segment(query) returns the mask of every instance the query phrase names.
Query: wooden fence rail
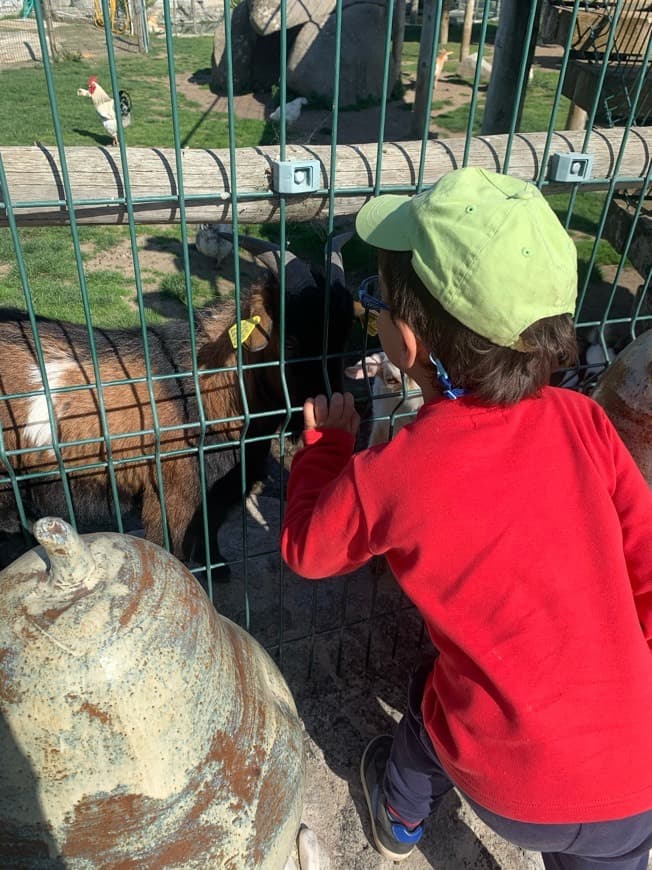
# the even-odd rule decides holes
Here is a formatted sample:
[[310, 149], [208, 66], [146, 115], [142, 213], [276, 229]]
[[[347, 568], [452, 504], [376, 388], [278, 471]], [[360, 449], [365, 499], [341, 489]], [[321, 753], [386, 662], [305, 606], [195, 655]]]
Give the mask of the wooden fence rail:
[[[6, 204], [10, 202], [19, 225], [67, 224], [69, 217], [57, 148], [38, 145], [31, 147], [0, 147], [0, 151], [7, 178], [8, 191], [1, 191], [0, 225], [7, 225]], [[318, 159], [321, 169], [322, 192], [287, 197], [287, 219], [298, 221], [326, 218], [328, 211], [328, 184], [333, 183], [336, 192], [334, 208], [335, 215], [353, 215], [370, 195], [376, 180], [377, 144], [337, 145], [335, 177], [330, 178], [331, 147], [288, 145], [285, 159]], [[65, 151], [76, 219], [83, 224], [119, 224], [127, 221], [123, 172], [117, 148], [69, 147]], [[144, 223], [172, 223], [180, 221], [178, 182], [174, 150], [157, 148], [127, 148], [127, 166], [136, 222]], [[228, 150], [187, 149], [182, 152], [183, 185], [188, 222], [231, 222], [232, 190]], [[242, 223], [278, 222], [279, 199], [272, 189], [271, 160], [279, 158], [279, 148], [238, 148], [236, 163], [237, 214]], [[381, 188], [397, 192], [413, 190], [418, 178], [422, 149], [421, 141], [385, 142], [382, 149]], [[618, 172], [617, 188], [641, 189], [652, 155], [652, 127], [631, 128]], [[606, 190], [611, 182], [625, 132], [623, 128], [593, 130], [587, 150], [594, 156], [592, 182], [582, 188]], [[546, 132], [512, 137], [508, 173], [531, 181], [538, 178], [547, 143]], [[464, 137], [426, 142], [423, 184], [433, 184], [443, 173], [462, 165], [465, 141]], [[473, 137], [467, 163], [499, 171], [503, 168], [509, 140], [507, 135]], [[548, 153], [568, 153], [582, 150], [585, 134], [578, 131], [553, 133]], [[549, 185], [544, 191], [559, 191], [559, 185]]]

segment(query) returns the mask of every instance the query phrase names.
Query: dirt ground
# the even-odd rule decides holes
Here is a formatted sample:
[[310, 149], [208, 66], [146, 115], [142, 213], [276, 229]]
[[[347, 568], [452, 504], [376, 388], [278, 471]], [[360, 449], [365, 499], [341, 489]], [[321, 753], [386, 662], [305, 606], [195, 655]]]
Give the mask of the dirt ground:
[[[370, 829], [358, 773], [359, 760], [366, 743], [378, 733], [391, 733], [404, 707], [409, 670], [428, 649], [419, 621], [388, 575], [375, 573], [371, 566], [346, 577], [316, 584], [304, 581], [281, 568], [277, 545], [281, 504], [279, 499], [282, 476], [277, 467], [261, 493], [248, 501], [245, 548], [242, 516], [237, 512], [219, 534], [222, 552], [233, 562], [232, 580], [214, 588], [217, 610], [245, 627], [273, 653], [281, 647], [281, 666], [295, 698], [305, 733], [306, 787], [303, 819], [320, 840], [320, 870], [379, 870], [393, 866], [369, 844]], [[505, 843], [482, 824], [457, 793], [452, 791], [428, 826], [425, 837], [405, 866], [419, 870], [432, 867], [441, 870], [542, 870], [541, 857]], [[378, 107], [340, 114], [337, 140], [351, 143], [368, 141], [378, 128]], [[332, 125], [329, 111], [307, 109], [290, 135], [293, 142], [330, 143]], [[406, 139], [415, 82], [405, 79], [405, 98], [388, 105], [385, 139]], [[167, 244], [158, 247], [143, 237], [140, 254], [145, 271], [171, 272], [180, 270], [180, 252]], [[226, 111], [226, 101], [197, 86], [202, 77], [178, 78], [177, 89], [205, 110]], [[235, 97], [236, 113], [241, 117], [265, 119], [273, 107], [268, 93]], [[191, 267], [195, 273], [214, 280], [216, 287], [228, 289], [229, 274], [192, 249]], [[469, 86], [446, 74], [438, 83], [437, 96], [456, 106], [468, 100]], [[88, 266], [133, 270], [128, 243], [103, 254]], [[617, 296], [625, 310], [642, 279], [632, 270], [624, 270]], [[541, 47], [535, 61], [548, 67], [559, 61], [559, 49]], [[611, 291], [607, 282], [597, 295], [602, 298]], [[63, 41], [65, 29], [57, 24], [57, 38]], [[433, 123], [432, 134], [444, 133]], [[305, 865], [300, 870], [319, 870]]]

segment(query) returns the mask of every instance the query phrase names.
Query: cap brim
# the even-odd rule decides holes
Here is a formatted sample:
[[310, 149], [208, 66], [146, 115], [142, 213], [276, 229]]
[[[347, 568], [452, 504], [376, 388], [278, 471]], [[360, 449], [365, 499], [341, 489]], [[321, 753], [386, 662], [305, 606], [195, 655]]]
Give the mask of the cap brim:
[[412, 197], [405, 195], [386, 194], [375, 198], [366, 203], [359, 211], [356, 218], [356, 231], [362, 240], [375, 247], [393, 251], [407, 251], [412, 249], [412, 215], [409, 209], [409, 204]]

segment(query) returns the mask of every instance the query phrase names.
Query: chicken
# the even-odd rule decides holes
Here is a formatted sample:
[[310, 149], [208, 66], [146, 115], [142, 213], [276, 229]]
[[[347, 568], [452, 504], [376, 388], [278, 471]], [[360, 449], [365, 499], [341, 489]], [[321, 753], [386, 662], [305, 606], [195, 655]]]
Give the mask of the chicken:
[[[302, 107], [308, 103], [308, 99], [304, 97], [299, 97], [286, 103], [286, 109], [285, 118], [287, 127], [293, 126], [298, 120], [300, 116]], [[280, 123], [281, 111], [280, 106], [269, 115], [269, 120]]]
[[198, 225], [195, 241], [196, 249], [205, 256], [215, 260], [217, 266], [230, 254], [233, 249], [232, 243], [220, 235], [221, 231], [225, 230], [230, 232], [232, 229], [231, 225], [215, 223], [209, 223]]
[[[95, 76], [91, 76], [88, 81], [88, 89], [81, 88], [77, 89], [77, 95], [90, 97], [106, 131], [112, 136], [112, 145], [118, 145], [117, 132], [116, 107], [114, 101], [99, 84]], [[123, 128], [128, 127], [131, 123], [131, 100], [129, 94], [121, 89], [118, 94], [120, 115]]]

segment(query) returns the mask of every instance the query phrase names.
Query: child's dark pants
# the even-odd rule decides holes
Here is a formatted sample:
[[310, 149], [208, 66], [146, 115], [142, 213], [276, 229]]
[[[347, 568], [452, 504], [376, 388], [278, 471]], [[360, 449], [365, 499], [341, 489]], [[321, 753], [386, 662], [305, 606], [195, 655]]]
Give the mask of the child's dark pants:
[[[479, 817], [501, 837], [525, 849], [542, 852], [546, 870], [600, 870], [608, 865], [611, 870], [647, 870], [649, 850], [652, 846], [652, 810], [625, 819], [607, 822], [575, 824], [533, 824], [515, 821], [494, 814], [465, 797]], [[409, 687], [408, 710], [397, 728], [385, 774], [384, 787], [388, 805], [407, 823], [416, 823], [428, 817], [437, 807], [445, 794], [453, 788], [453, 784], [442, 767], [423, 724], [420, 709], [425, 679], [433, 663], [429, 663], [415, 672]]]

